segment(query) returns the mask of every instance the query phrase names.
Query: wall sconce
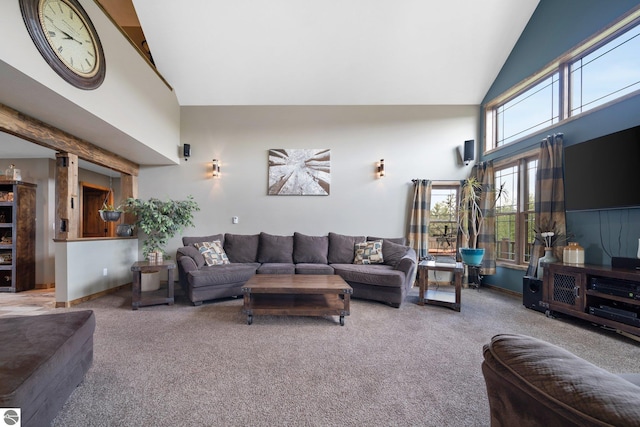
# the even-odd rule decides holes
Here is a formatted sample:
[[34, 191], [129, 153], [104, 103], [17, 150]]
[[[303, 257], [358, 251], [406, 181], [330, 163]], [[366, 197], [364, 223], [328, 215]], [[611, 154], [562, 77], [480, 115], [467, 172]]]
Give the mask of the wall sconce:
[[213, 178], [219, 178], [220, 176], [220, 165], [219, 160], [215, 159], [213, 159], [212, 168], [213, 168], [213, 172], [212, 174]]
[[385, 176], [385, 170], [384, 159], [380, 159], [380, 161], [378, 164], [377, 169], [378, 177], [380, 178]]

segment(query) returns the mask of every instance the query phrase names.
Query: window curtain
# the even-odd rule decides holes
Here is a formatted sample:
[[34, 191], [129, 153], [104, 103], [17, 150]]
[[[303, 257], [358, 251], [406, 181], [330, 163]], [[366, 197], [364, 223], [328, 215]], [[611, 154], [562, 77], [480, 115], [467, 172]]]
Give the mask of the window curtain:
[[418, 259], [423, 260], [428, 254], [428, 233], [430, 218], [430, 210], [432, 182], [429, 180], [424, 180], [413, 179], [414, 189], [412, 206], [411, 210], [408, 236], [409, 244], [417, 253]]
[[[535, 217], [535, 225], [538, 230], [547, 227], [553, 227], [554, 233], [566, 236], [566, 222], [563, 171], [563, 134], [555, 134], [546, 138], [540, 142], [540, 151], [536, 176]], [[543, 245], [536, 240], [533, 247], [526, 275], [535, 277], [539, 258], [543, 251]], [[558, 259], [562, 259], [560, 248], [554, 247], [554, 254]]]
[[495, 215], [496, 196], [495, 187], [494, 169], [492, 160], [475, 165], [474, 170], [475, 176], [481, 185], [480, 207], [482, 211], [484, 219], [482, 229], [478, 237], [478, 248], [484, 248], [485, 251], [482, 263], [482, 274], [487, 275], [491, 275], [496, 274], [496, 247], [495, 226], [496, 222]]

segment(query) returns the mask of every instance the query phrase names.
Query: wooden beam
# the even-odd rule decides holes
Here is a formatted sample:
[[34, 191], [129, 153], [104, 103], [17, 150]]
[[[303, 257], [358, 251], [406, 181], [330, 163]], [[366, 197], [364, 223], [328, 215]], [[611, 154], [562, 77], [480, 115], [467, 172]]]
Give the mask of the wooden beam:
[[139, 165], [114, 153], [108, 151], [32, 117], [26, 115], [5, 105], [0, 104], [0, 130], [58, 152], [72, 153], [82, 159], [128, 175], [137, 176], [139, 172]]
[[78, 156], [70, 153], [56, 153], [56, 170], [55, 174], [56, 178], [55, 188], [56, 198], [56, 219], [55, 238], [60, 240], [77, 239], [79, 234], [79, 230], [80, 204], [78, 198]]
[[[138, 180], [136, 176], [121, 174], [121, 180], [120, 178], [121, 186], [120, 190], [121, 192], [121, 196], [123, 201], [129, 198], [138, 198]], [[135, 224], [136, 220], [136, 216], [130, 213], [125, 213], [123, 223], [126, 224]]]

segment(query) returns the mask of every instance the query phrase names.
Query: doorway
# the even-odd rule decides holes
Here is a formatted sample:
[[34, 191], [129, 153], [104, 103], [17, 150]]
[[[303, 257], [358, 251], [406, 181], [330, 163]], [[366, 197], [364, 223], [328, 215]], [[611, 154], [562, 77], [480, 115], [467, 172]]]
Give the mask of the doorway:
[[81, 182], [80, 184], [82, 197], [81, 200], [82, 205], [80, 223], [82, 238], [99, 237], [115, 237], [115, 222], [106, 222], [101, 219], [99, 211], [102, 209], [103, 204], [113, 205], [113, 192], [108, 188], [92, 184]]

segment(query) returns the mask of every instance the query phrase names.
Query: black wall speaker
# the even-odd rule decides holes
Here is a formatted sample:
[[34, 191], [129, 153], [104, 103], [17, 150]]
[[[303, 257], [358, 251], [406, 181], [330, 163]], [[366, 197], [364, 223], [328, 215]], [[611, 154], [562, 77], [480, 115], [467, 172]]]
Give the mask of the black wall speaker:
[[464, 160], [465, 165], [467, 165], [474, 160], [474, 146], [475, 141], [473, 140], [466, 140], [464, 143], [463, 162]]
[[190, 157], [191, 151], [191, 149], [190, 144], [185, 144], [187, 143], [183, 144], [183, 154], [185, 158], [186, 158]]
[[543, 298], [543, 281], [529, 276], [523, 276], [523, 287], [522, 291], [523, 295], [523, 305], [528, 308], [541, 312], [546, 312], [546, 308], [541, 305]]

